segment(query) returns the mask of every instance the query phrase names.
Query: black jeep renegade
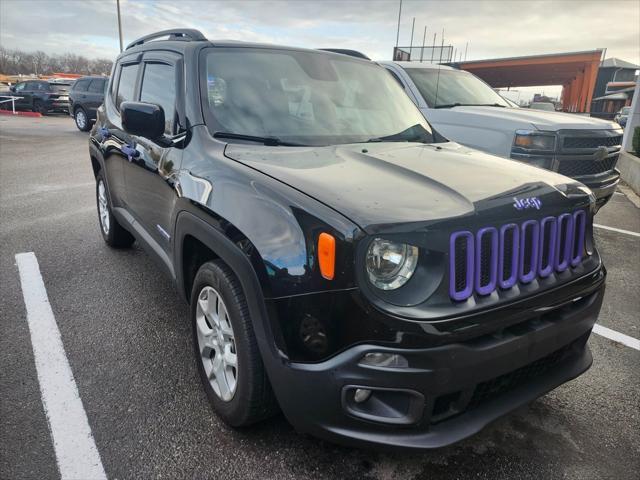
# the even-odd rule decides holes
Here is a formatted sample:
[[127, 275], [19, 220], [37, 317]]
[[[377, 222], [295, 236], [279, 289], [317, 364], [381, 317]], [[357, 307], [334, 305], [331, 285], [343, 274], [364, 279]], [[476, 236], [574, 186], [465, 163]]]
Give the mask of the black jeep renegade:
[[606, 273], [592, 239], [593, 195], [586, 187], [564, 176], [467, 149], [436, 134], [387, 71], [371, 62], [337, 53], [225, 41], [209, 41], [197, 30], [170, 30], [132, 42], [117, 60], [90, 139], [90, 157], [96, 179], [100, 229], [108, 246], [126, 247], [136, 240], [158, 261], [190, 306], [195, 352], [204, 387], [216, 412], [231, 426], [244, 426], [267, 417], [280, 408], [296, 429], [339, 442], [424, 449], [443, 446], [471, 435], [496, 418], [585, 372], [593, 361], [586, 343], [601, 307]]

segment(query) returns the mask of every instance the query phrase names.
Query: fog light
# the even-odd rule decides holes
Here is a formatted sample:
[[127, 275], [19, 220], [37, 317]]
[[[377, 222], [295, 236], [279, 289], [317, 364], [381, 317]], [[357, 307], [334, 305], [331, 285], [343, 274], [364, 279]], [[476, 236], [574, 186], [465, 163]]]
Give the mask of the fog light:
[[377, 352], [372, 352], [364, 355], [360, 363], [362, 365], [379, 367], [402, 368], [408, 368], [408, 362], [406, 358], [401, 355], [397, 354]]
[[354, 401], [357, 403], [362, 403], [369, 399], [371, 395], [371, 390], [367, 389], [356, 388], [354, 395]]

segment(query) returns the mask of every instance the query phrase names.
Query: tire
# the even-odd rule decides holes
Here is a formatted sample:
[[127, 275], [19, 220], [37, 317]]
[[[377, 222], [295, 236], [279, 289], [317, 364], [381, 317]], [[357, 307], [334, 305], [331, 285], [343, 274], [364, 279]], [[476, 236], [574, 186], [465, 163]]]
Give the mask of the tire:
[[131, 234], [118, 223], [112, 212], [110, 196], [101, 171], [96, 177], [96, 198], [100, 231], [104, 240], [110, 247], [117, 248], [126, 248], [131, 246], [135, 239]]
[[[194, 346], [199, 373], [207, 396], [214, 410], [223, 421], [233, 427], [244, 427], [274, 415], [278, 409], [260, 354], [244, 294], [237, 278], [230, 268], [221, 261], [212, 261], [202, 264], [195, 277], [191, 298], [191, 317]], [[235, 368], [232, 362], [225, 361], [235, 357]], [[228, 388], [221, 388], [221, 383], [226, 383]]]
[[76, 126], [79, 130], [85, 132], [90, 130], [91, 124], [86, 113], [82, 107], [78, 107], [74, 113], [74, 118]]
[[45, 115], [49, 112], [46, 108], [44, 103], [40, 100], [35, 99], [33, 105], [33, 111], [39, 113], [43, 115]]

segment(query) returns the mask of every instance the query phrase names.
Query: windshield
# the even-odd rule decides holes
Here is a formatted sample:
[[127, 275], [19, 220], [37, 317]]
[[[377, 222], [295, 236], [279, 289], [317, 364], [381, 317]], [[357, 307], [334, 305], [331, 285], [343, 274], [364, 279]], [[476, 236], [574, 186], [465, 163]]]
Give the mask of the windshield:
[[243, 48], [209, 49], [206, 53], [206, 71], [202, 80], [204, 109], [209, 127], [220, 138], [238, 138], [237, 135], [255, 137], [244, 139], [256, 141], [267, 136], [270, 144], [287, 145], [329, 145], [373, 141], [414, 141], [430, 143], [434, 141], [431, 129], [423, 116], [391, 76], [381, 66], [342, 55], [274, 49]]
[[416, 86], [430, 108], [441, 108], [459, 105], [484, 105], [509, 107], [508, 102], [495, 92], [484, 82], [472, 74], [464, 71], [429, 68], [406, 68], [405, 70]]

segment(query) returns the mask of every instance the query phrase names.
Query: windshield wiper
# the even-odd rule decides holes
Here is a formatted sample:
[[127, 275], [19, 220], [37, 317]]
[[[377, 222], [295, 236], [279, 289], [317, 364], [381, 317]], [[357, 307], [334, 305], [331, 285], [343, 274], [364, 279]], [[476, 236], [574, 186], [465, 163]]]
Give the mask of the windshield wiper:
[[497, 107], [506, 108], [505, 106], [497, 103], [487, 104], [480, 104], [460, 103], [454, 103], [450, 104], [440, 104], [433, 107], [433, 108], [437, 109], [442, 108], [451, 108], [461, 106], [484, 106]]
[[419, 124], [416, 124], [398, 133], [381, 137], [376, 137], [368, 139], [363, 143], [388, 142], [408, 142], [431, 143], [433, 142], [433, 136]]
[[241, 134], [229, 132], [218, 131], [213, 133], [213, 138], [220, 138], [242, 140], [251, 141], [261, 143], [267, 146], [306, 146], [306, 145], [298, 143], [284, 141], [276, 137], [264, 137]]

